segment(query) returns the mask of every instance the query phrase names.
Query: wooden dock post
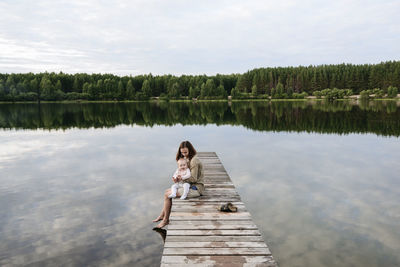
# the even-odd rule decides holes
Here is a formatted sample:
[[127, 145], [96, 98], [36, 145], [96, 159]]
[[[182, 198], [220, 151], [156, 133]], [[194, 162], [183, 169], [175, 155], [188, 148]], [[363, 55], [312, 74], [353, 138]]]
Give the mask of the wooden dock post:
[[[199, 152], [198, 156], [202, 162], [205, 176], [205, 191], [202, 197], [183, 200], [174, 199], [161, 262], [161, 267], [174, 266], [274, 266], [278, 265], [273, 258], [257, 227], [253, 222], [250, 214], [247, 210], [228, 175], [215, 152]], [[233, 213], [219, 212], [218, 206], [230, 202], [238, 207], [238, 211]]]

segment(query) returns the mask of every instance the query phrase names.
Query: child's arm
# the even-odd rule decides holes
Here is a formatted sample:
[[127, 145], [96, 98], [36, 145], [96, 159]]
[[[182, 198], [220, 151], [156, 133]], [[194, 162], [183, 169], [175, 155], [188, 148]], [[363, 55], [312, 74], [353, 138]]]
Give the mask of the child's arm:
[[186, 171], [186, 173], [183, 177], [182, 175], [182, 180], [183, 180], [187, 179], [191, 177], [191, 173], [189, 167]]
[[178, 168], [173, 175], [173, 177], [175, 180], [178, 176]]

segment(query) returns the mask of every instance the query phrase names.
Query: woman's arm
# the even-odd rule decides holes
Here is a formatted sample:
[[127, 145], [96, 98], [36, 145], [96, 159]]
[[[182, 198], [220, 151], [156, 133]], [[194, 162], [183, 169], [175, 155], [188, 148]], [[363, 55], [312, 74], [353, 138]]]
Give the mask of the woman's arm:
[[199, 169], [199, 158], [198, 160], [197, 157], [191, 160], [190, 165], [191, 177], [186, 179], [185, 178], [185, 182], [192, 183], [196, 183], [197, 181]]

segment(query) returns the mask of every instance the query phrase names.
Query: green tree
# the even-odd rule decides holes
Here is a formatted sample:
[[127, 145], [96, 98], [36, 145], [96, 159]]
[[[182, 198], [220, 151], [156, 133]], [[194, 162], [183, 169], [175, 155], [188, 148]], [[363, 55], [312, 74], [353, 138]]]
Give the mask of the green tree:
[[252, 93], [255, 97], [256, 96], [258, 95], [258, 91], [257, 86], [255, 83], [252, 87]]
[[192, 98], [197, 98], [199, 95], [199, 91], [197, 85], [196, 87], [192, 87], [192, 85], [189, 89], [189, 98], [194, 99]]
[[207, 97], [214, 95], [215, 95], [216, 87], [214, 82], [213, 79], [207, 79], [207, 80], [204, 87], [204, 96]]
[[227, 93], [223, 85], [221, 83], [216, 89], [216, 94], [219, 98], [224, 99], [228, 98], [227, 97]]
[[388, 91], [387, 95], [389, 98], [393, 98], [397, 97], [398, 92], [398, 88], [393, 86], [389, 86], [387, 90]]
[[146, 79], [143, 83], [141, 90], [145, 97], [150, 97], [151, 95], [151, 89], [149, 80]]
[[60, 80], [57, 80], [55, 87], [55, 90], [58, 91], [62, 91], [62, 85]]
[[233, 89], [232, 87], [231, 94], [232, 98], [235, 99], [240, 98], [240, 93], [239, 88], [238, 90], [235, 86]]
[[284, 96], [284, 88], [282, 83], [278, 83], [275, 90], [276, 94], [275, 93], [275, 98], [283, 98]]
[[132, 83], [132, 80], [130, 79], [127, 84], [126, 89], [126, 95], [128, 99], [132, 100], [134, 99], [136, 90], [135, 89]]
[[124, 98], [125, 94], [125, 89], [122, 81], [120, 80], [118, 83], [117, 95], [116, 95], [119, 100], [122, 100]]
[[168, 92], [168, 96], [172, 98], [179, 98], [180, 96], [179, 90], [179, 86], [178, 82], [176, 82], [172, 85], [173, 86], [169, 88]]
[[6, 96], [5, 90], [4, 86], [2, 82], [0, 82], [0, 100], [6, 100], [5, 96]]
[[43, 77], [40, 83], [40, 96], [44, 98], [42, 99], [49, 100], [53, 100], [54, 96], [54, 87], [50, 80], [47, 76], [43, 76]]
[[73, 92], [75, 92], [79, 93], [81, 91], [80, 84], [78, 79], [78, 75], [77, 77], [76, 75], [73, 83]]

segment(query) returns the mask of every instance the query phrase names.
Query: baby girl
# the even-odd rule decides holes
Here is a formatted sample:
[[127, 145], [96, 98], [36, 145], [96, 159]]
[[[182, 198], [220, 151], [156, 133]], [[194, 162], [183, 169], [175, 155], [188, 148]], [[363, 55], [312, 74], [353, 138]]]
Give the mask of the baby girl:
[[171, 191], [172, 193], [167, 197], [171, 198], [175, 198], [178, 188], [182, 188], [182, 186], [184, 190], [183, 194], [180, 199], [186, 199], [187, 196], [189, 191], [190, 185], [190, 183], [187, 183], [183, 181], [191, 177], [191, 173], [189, 168], [188, 167], [187, 161], [185, 158], [181, 158], [177, 161], [178, 167], [173, 176], [174, 181], [176, 181], [176, 179], [182, 179], [178, 181], [180, 182], [175, 182], [171, 187]]

